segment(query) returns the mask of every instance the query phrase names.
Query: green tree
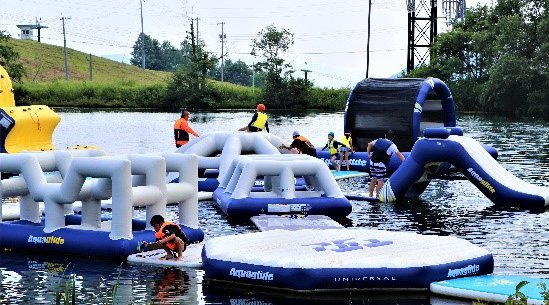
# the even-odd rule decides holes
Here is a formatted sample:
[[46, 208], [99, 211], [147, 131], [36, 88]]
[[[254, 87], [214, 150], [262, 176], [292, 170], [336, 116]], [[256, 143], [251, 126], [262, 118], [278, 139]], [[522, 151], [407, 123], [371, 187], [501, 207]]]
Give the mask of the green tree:
[[260, 71], [265, 73], [265, 85], [263, 91], [264, 99], [270, 105], [268, 107], [285, 109], [298, 107], [303, 108], [309, 104], [308, 95], [308, 91], [312, 85], [312, 83], [290, 76], [294, 72], [291, 65], [284, 60], [284, 55], [286, 55], [294, 43], [293, 34], [287, 29], [278, 29], [273, 25], [269, 25], [258, 33], [258, 38], [253, 39], [251, 55], [261, 58], [255, 65], [256, 70]]
[[183, 56], [182, 50], [178, 49], [171, 45], [170, 41], [165, 41], [160, 45], [161, 59], [160, 58], [161, 66], [161, 71], [175, 71], [180, 65], [184, 64], [188, 64], [188, 60]]
[[22, 63], [19, 62], [20, 55], [8, 44], [10, 36], [3, 31], [0, 31], [0, 65], [4, 67], [7, 71], [11, 78], [15, 82], [20, 82], [25, 75], [26, 77], [26, 71]]
[[432, 58], [429, 64], [412, 71], [407, 76], [414, 77], [436, 76], [444, 80], [451, 86], [459, 109], [512, 113], [519, 115], [529, 114], [548, 119], [549, 116], [549, 0], [498, 0], [494, 7], [480, 6], [470, 9], [466, 14], [464, 22], [456, 24], [451, 31], [439, 35], [431, 50]]
[[[248, 86], [252, 86], [252, 75], [253, 71], [246, 63], [240, 60], [234, 61], [227, 59], [224, 64], [224, 81], [239, 85]], [[220, 81], [221, 77], [221, 66], [219, 66], [214, 70], [212, 70], [211, 77], [212, 77]]]
[[212, 96], [212, 90], [208, 84], [207, 77], [212, 70], [216, 68], [217, 58], [209, 52], [205, 51], [203, 43], [196, 44], [193, 49], [191, 42], [185, 41], [182, 44], [182, 53], [185, 60], [175, 71], [168, 85], [168, 92], [169, 107], [174, 108], [181, 107], [185, 107], [202, 109], [214, 107], [215, 100]]
[[[163, 58], [163, 53], [159, 41], [145, 34], [144, 37], [145, 45], [144, 43], [145, 53], [145, 68], [152, 70], [163, 70], [164, 66], [162, 62]], [[133, 47], [133, 51], [131, 53], [132, 57], [130, 60], [130, 64], [141, 67], [142, 63], [142, 36], [140, 34]]]

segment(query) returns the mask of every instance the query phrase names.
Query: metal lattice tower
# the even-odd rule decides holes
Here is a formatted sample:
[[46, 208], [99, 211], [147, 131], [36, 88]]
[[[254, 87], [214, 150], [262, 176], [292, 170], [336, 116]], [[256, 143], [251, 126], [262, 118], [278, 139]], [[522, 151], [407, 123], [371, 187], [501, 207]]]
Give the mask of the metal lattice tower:
[[416, 67], [427, 63], [430, 58], [430, 49], [437, 34], [437, 0], [407, 0], [408, 16], [408, 37], [407, 60], [407, 70], [408, 72], [412, 70]]
[[464, 17], [466, 8], [466, 0], [442, 0], [442, 10], [444, 15], [445, 21], [447, 27], [451, 26], [457, 22], [464, 21]]

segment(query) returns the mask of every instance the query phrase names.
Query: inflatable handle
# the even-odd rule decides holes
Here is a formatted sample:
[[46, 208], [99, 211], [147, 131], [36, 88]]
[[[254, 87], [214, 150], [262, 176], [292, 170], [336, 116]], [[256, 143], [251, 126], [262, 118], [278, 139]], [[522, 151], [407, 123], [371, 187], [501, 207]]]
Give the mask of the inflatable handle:
[[451, 130], [446, 128], [426, 128], [423, 133], [425, 138], [434, 138], [447, 139], [451, 134]]
[[446, 129], [450, 131], [450, 135], [463, 136], [464, 133], [462, 128], [460, 127], [446, 127]]

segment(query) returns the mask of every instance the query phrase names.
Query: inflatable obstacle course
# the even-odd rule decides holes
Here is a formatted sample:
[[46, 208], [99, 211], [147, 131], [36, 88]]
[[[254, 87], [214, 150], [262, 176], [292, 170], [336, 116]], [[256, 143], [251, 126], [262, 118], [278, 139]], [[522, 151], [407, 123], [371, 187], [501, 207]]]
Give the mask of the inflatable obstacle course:
[[[176, 154], [154, 155], [131, 155], [126, 158], [118, 157], [106, 157], [104, 152], [92, 150], [73, 150], [36, 153], [0, 154], [0, 171], [18, 174], [21, 176], [2, 180], [0, 189], [2, 196], [11, 197], [20, 196], [20, 221], [0, 222], [0, 248], [93, 256], [124, 257], [137, 251], [137, 246], [140, 241], [155, 241], [154, 234], [148, 223], [153, 215], [166, 215], [166, 204], [171, 203], [179, 203], [179, 221], [185, 234], [192, 242], [201, 241], [204, 233], [198, 228], [197, 171], [197, 156]], [[101, 217], [101, 201], [112, 199], [112, 217], [108, 219]], [[132, 220], [132, 214], [135, 206], [146, 206], [146, 221]], [[166, 184], [164, 179], [167, 172], [178, 171], [180, 178], [179, 183]], [[82, 216], [71, 215], [74, 201], [82, 201]], [[62, 182], [51, 182], [59, 177], [44, 174], [58, 171]], [[44, 202], [45, 207], [43, 219], [39, 209], [39, 202]]]
[[412, 233], [362, 229], [303, 230], [293, 231], [277, 230], [212, 238], [205, 243], [203, 254], [203, 262], [206, 275], [209, 279], [300, 291], [327, 291], [357, 289], [428, 289], [432, 282], [467, 276], [488, 274], [493, 272], [493, 257], [487, 251], [464, 240], [446, 236], [421, 235]]
[[[213, 194], [214, 200], [223, 212], [230, 216], [245, 218], [261, 214], [318, 214], [339, 217], [348, 215], [352, 211], [352, 206], [342, 193], [337, 183], [324, 163], [318, 159], [305, 155], [257, 155], [236, 157], [221, 177], [219, 187]], [[251, 192], [258, 175], [264, 177], [264, 192]], [[305, 182], [305, 190], [299, 191], [295, 188], [295, 177], [303, 177]]]
[[[235, 158], [241, 155], [252, 154], [259, 154], [278, 155], [282, 153], [288, 153], [288, 150], [278, 150], [281, 144], [288, 144], [279, 137], [266, 133], [226, 132], [219, 132], [195, 138], [185, 145], [177, 149], [176, 153], [189, 154], [194, 154], [199, 156], [198, 166], [200, 171], [199, 180], [199, 191], [212, 192], [216, 190], [219, 184], [219, 180], [225, 173], [227, 168]], [[173, 174], [167, 177], [168, 182], [176, 181], [177, 175]], [[256, 186], [261, 187], [260, 180]]]
[[409, 156], [384, 185], [380, 192], [379, 199], [383, 202], [389, 202], [402, 199], [410, 187], [419, 180], [424, 179], [428, 173], [428, 167], [434, 163], [446, 162], [453, 165], [487, 197], [496, 204], [514, 205], [529, 208], [542, 208], [549, 205], [549, 188], [530, 184], [518, 178], [506, 170], [486, 152], [482, 145], [472, 138], [462, 136], [463, 132], [457, 128], [434, 128], [424, 130], [425, 137], [417, 141]]
[[442, 281], [431, 283], [430, 288], [431, 292], [441, 295], [486, 302], [505, 303], [510, 295], [515, 294], [517, 285], [524, 281], [529, 282], [519, 290], [528, 298], [527, 304], [533, 304], [540, 305], [544, 304], [544, 299], [541, 293], [541, 289], [538, 285], [543, 282], [549, 288], [549, 278], [542, 278], [524, 275], [483, 275]]
[[21, 106], [16, 106], [11, 81], [5, 69], [0, 66], [0, 153], [17, 153], [23, 151], [45, 151], [54, 149], [52, 142], [52, 136], [53, 132], [60, 120], [59, 116], [47, 106], [43, 105]]

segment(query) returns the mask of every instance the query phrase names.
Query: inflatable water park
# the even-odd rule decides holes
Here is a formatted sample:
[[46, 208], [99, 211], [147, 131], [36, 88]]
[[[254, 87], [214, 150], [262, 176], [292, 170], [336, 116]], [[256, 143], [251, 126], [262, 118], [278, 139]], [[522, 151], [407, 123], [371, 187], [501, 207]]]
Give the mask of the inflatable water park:
[[[282, 148], [289, 145], [288, 141], [267, 132], [213, 132], [193, 139], [173, 152], [120, 155], [112, 155], [94, 146], [81, 146], [70, 149], [54, 149], [52, 135], [61, 118], [48, 106], [16, 106], [9, 75], [0, 66], [0, 173], [0, 249], [11, 251], [49, 252], [64, 255], [94, 256], [127, 261], [133, 264], [203, 269], [206, 277], [214, 283], [233, 283], [301, 293], [366, 290], [431, 290], [435, 293], [482, 300], [501, 301], [502, 290], [491, 285], [500, 275], [493, 275], [495, 265], [492, 252], [461, 238], [362, 228], [346, 228], [339, 221], [354, 212], [351, 200], [366, 200], [370, 204], [398, 203], [421, 196], [433, 180], [468, 180], [496, 205], [542, 210], [549, 206], [549, 188], [528, 183], [514, 176], [497, 162], [498, 150], [465, 135], [463, 129], [456, 125], [456, 114], [453, 97], [448, 87], [439, 79], [364, 79], [349, 94], [344, 117], [344, 129], [351, 133], [356, 152], [351, 154], [349, 172], [331, 168], [330, 153], [317, 148], [317, 158]], [[383, 137], [390, 128], [398, 135], [392, 140], [404, 154], [403, 162], [393, 154], [387, 162], [387, 180], [376, 196], [359, 198], [344, 194], [340, 185], [352, 178], [370, 176], [369, 142]], [[258, 228], [258, 232], [206, 238], [199, 217], [199, 197], [212, 200], [218, 212], [229, 218], [249, 220]], [[147, 248], [163, 237], [153, 219], [160, 215], [181, 229], [185, 247], [182, 259], [166, 259], [166, 250]], [[168, 220], [167, 205], [177, 205], [177, 218]], [[524, 277], [516, 276], [503, 278], [513, 284]], [[138, 209], [144, 217], [134, 217]]]

